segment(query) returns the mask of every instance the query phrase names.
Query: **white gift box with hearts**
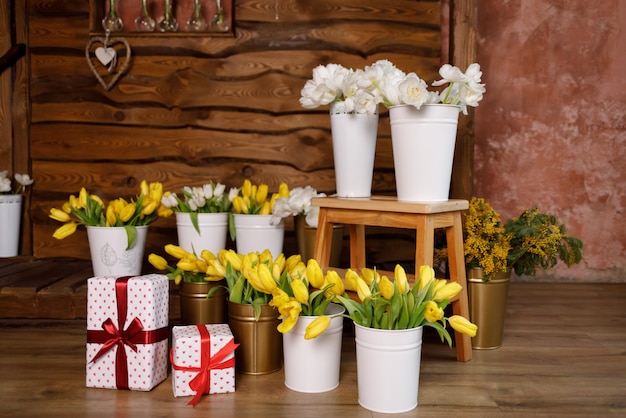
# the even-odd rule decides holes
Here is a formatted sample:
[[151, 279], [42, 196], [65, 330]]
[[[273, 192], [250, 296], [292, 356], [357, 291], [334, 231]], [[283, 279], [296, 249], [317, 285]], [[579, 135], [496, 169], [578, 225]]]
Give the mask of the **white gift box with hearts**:
[[[203, 394], [193, 389], [192, 381], [199, 378], [202, 371], [206, 372], [206, 379], [203, 383], [204, 393], [214, 394], [219, 393], [230, 393], [235, 391], [235, 375], [234, 350], [235, 346], [233, 334], [227, 324], [210, 324], [206, 325], [175, 326], [172, 330], [172, 347], [171, 351], [172, 369], [172, 384], [175, 397], [197, 395]], [[202, 350], [214, 361], [212, 365], [202, 364]], [[205, 327], [206, 331], [203, 330], [205, 337], [201, 334], [201, 327]]]
[[87, 314], [86, 387], [121, 389], [148, 391], [167, 378], [169, 291], [169, 281], [165, 275], [151, 274], [142, 276], [113, 278], [95, 277], [88, 279]]

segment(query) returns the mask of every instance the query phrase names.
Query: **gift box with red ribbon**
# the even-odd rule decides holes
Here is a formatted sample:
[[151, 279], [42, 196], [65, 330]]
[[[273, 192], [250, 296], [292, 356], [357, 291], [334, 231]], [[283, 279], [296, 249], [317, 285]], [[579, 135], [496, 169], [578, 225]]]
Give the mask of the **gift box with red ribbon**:
[[235, 391], [235, 355], [234, 350], [239, 344], [235, 344], [233, 336], [228, 324], [210, 324], [206, 325], [174, 326], [172, 330], [172, 347], [170, 353], [172, 368], [172, 384], [175, 397], [195, 395], [189, 404], [195, 406], [203, 394], [229, 393]]
[[87, 314], [86, 387], [121, 389], [148, 391], [167, 378], [169, 291], [169, 282], [165, 275], [151, 274], [142, 276], [113, 278], [95, 277], [88, 279]]

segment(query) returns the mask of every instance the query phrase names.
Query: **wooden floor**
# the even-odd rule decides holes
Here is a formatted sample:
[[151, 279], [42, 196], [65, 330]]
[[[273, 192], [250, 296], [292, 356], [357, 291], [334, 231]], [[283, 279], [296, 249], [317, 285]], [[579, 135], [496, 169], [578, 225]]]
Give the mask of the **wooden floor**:
[[[503, 346], [498, 350], [473, 351], [473, 361], [466, 363], [455, 362], [455, 351], [440, 343], [432, 333], [426, 334], [422, 354], [418, 407], [412, 412], [396, 416], [433, 417], [517, 417], [626, 416], [626, 284], [567, 284], [511, 283]], [[85, 323], [81, 296], [90, 263], [72, 261], [36, 262], [22, 260], [18, 263], [4, 261], [0, 266], [0, 416], [17, 417], [119, 416], [176, 417], [198, 416], [209, 417], [377, 417], [386, 415], [372, 413], [358, 405], [353, 333], [349, 327], [345, 330], [340, 385], [333, 391], [321, 394], [304, 394], [291, 391], [283, 385], [283, 371], [263, 376], [237, 375], [236, 393], [205, 396], [195, 408], [185, 405], [190, 398], [173, 398], [170, 377], [150, 392], [136, 392], [85, 388]], [[36, 276], [58, 278], [47, 285], [36, 284]], [[25, 318], [10, 318], [10, 311], [26, 312]], [[70, 303], [72, 307], [61, 308], [62, 301]]]

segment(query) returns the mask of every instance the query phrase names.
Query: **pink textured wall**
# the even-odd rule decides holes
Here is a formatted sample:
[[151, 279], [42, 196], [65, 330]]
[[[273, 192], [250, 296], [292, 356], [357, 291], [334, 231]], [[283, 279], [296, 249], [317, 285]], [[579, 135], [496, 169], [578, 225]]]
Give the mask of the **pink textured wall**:
[[537, 277], [542, 280], [567, 281], [599, 281], [626, 282], [626, 226], [624, 215], [626, 204], [626, 0], [478, 0], [478, 61], [481, 65], [488, 93], [476, 111], [475, 173], [474, 196], [485, 197], [505, 219], [518, 214], [523, 209], [537, 204], [542, 211], [555, 214], [568, 226], [571, 234], [582, 239], [585, 245], [583, 263], [568, 269], [562, 265]]

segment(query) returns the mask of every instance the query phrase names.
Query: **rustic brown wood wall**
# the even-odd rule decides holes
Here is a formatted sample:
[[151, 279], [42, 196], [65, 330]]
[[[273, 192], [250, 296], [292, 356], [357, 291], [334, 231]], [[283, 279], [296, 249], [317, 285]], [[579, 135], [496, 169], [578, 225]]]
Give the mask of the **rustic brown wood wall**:
[[[35, 183], [32, 192], [32, 249], [35, 257], [89, 257], [86, 234], [82, 231], [60, 242], [50, 237], [59, 224], [47, 218], [49, 209], [60, 205], [83, 186], [105, 199], [134, 196], [142, 179], [162, 182], [166, 189], [177, 191], [185, 185], [198, 185], [211, 180], [238, 187], [245, 178], [269, 184], [273, 192], [283, 180], [292, 187], [310, 185], [330, 194], [335, 188], [328, 109], [304, 110], [299, 105], [300, 90], [316, 65], [333, 62], [357, 69], [385, 57], [406, 71], [414, 71], [427, 80], [435, 80], [442, 61], [458, 60], [465, 66], [473, 50], [455, 51], [455, 38], [448, 42], [448, 14], [465, 31], [473, 11], [473, 0], [452, 3], [450, 8], [448, 1], [370, 0], [234, 0], [235, 31], [233, 36], [208, 36], [119, 34], [127, 39], [133, 52], [129, 70], [109, 92], [97, 82], [86, 61], [85, 50], [91, 36], [99, 36], [91, 8], [97, 0], [29, 0], [28, 5], [28, 42], [30, 61], [30, 156]], [[389, 122], [386, 111], [380, 117], [373, 191], [380, 194], [395, 194]], [[176, 239], [173, 219], [160, 220], [150, 228], [148, 251], [161, 251], [163, 245]], [[395, 233], [381, 232], [367, 254], [383, 258], [413, 251], [410, 245], [384, 245], [384, 240], [398, 241]], [[285, 252], [295, 250], [288, 231]], [[471, 133], [471, 115], [462, 123]], [[462, 139], [461, 148], [466, 147], [471, 139]], [[463, 164], [462, 172], [467, 174], [467, 160]]]

